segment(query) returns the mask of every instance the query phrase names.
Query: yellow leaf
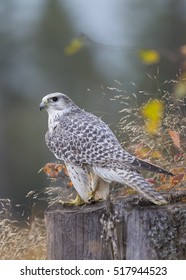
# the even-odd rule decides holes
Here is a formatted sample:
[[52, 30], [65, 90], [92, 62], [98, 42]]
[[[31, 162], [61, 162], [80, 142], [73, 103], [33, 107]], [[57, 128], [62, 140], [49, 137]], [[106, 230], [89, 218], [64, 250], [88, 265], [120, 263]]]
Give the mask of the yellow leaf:
[[78, 52], [79, 52], [79, 51], [84, 45], [84, 40], [80, 38], [76, 38], [72, 40], [68, 46], [66, 46], [66, 48], [64, 50], [65, 55], [72, 55]]
[[145, 120], [145, 123], [147, 131], [151, 134], [156, 134], [160, 126], [163, 112], [164, 108], [164, 105], [162, 101], [156, 99], [150, 101], [146, 104], [145, 104], [141, 110], [143, 116]]
[[152, 152], [151, 157], [155, 159], [159, 159], [162, 158], [162, 154], [158, 151], [156, 150]]
[[160, 55], [159, 54], [156, 50], [150, 49], [142, 49], [138, 51], [138, 55], [141, 61], [145, 64], [150, 65], [150, 64], [154, 64], [158, 63], [160, 59]]

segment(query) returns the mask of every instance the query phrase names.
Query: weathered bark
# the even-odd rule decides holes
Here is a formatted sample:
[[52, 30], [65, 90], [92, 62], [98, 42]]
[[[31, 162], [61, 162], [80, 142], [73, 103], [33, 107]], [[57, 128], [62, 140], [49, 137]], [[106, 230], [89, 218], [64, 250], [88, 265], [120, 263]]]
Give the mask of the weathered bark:
[[45, 214], [46, 220], [47, 240], [48, 254], [48, 258], [51, 259], [108, 259], [109, 255], [105, 240], [101, 238], [102, 232], [102, 226], [100, 220], [102, 216], [106, 210], [106, 202], [101, 203], [93, 204], [85, 206], [69, 207], [68, 206], [64, 207], [60, 205], [51, 208], [47, 210]]

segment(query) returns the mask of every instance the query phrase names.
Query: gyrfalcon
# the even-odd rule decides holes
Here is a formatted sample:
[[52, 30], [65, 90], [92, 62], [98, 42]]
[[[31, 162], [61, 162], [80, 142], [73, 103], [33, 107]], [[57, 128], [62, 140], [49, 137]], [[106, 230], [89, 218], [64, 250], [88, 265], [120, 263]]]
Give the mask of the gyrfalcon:
[[100, 118], [79, 108], [67, 95], [58, 92], [46, 95], [42, 100], [40, 105], [40, 109], [46, 109], [49, 115], [48, 122], [48, 130], [45, 136], [45, 140], [48, 147], [56, 157], [58, 159], [64, 161], [71, 180], [77, 192], [84, 202], [88, 202], [91, 196], [96, 193], [101, 198], [106, 199], [109, 193], [109, 185], [112, 181], [127, 185], [142, 194], [149, 200], [157, 205], [168, 204], [162, 195], [154, 190], [152, 185], [145, 180], [140, 174], [138, 170], [143, 169], [155, 172], [163, 173], [169, 175], [173, 174], [159, 167], [141, 160], [124, 150], [111, 130]]

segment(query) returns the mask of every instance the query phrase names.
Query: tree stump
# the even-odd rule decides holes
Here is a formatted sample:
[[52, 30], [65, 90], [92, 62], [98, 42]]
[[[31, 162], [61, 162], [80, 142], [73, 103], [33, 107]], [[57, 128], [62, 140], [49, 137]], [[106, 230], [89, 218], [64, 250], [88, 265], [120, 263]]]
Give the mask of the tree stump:
[[47, 238], [48, 258], [51, 259], [108, 259], [109, 255], [103, 238], [101, 238], [102, 232], [102, 226], [100, 222], [102, 216], [106, 210], [106, 202], [92, 204], [84, 206], [68, 206], [64, 207], [60, 205], [55, 206], [48, 209], [45, 214], [46, 220]]
[[125, 259], [130, 260], [139, 259], [186, 259], [186, 192], [182, 191], [166, 195], [171, 203], [164, 206], [157, 206], [152, 204], [144, 199], [139, 195], [134, 195], [125, 198], [116, 196], [111, 196], [110, 200], [82, 206], [63, 206], [59, 204], [50, 207], [45, 211], [45, 215], [48, 259], [75, 260], [91, 260], [114, 259]]

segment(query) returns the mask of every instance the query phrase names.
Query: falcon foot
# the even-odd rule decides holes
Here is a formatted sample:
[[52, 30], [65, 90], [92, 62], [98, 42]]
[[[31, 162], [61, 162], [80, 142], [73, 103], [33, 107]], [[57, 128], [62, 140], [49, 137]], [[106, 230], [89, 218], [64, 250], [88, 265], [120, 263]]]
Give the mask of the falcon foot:
[[79, 206], [85, 204], [85, 203], [79, 195], [77, 195], [75, 199], [71, 199], [67, 202], [64, 202], [64, 205], [71, 206]]

